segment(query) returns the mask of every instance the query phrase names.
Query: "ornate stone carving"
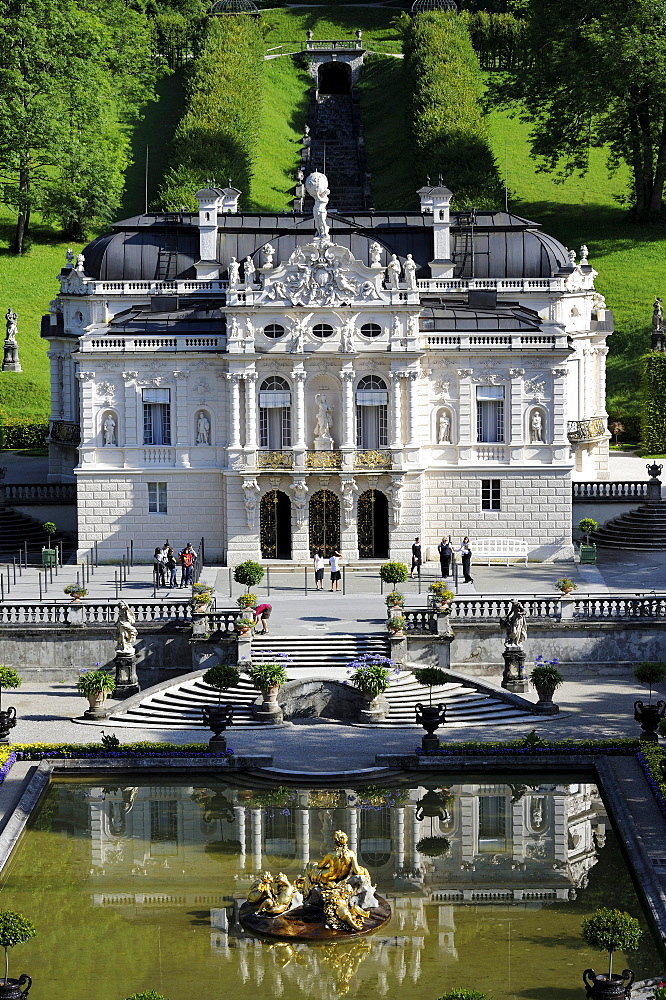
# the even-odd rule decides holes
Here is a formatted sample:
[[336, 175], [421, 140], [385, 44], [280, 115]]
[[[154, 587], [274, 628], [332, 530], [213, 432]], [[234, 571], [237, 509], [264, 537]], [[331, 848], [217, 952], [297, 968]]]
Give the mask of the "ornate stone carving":
[[530, 418], [530, 425], [529, 429], [530, 433], [530, 443], [544, 443], [543, 436], [543, 421], [541, 413], [538, 409], [534, 409]]
[[95, 378], [95, 373], [88, 371], [79, 371], [77, 374], [77, 378], [84, 383], [90, 381]]
[[369, 248], [370, 256], [370, 266], [373, 268], [381, 268], [381, 259], [382, 247], [376, 242], [371, 243]]
[[534, 377], [529, 379], [525, 380], [524, 387], [526, 394], [530, 395], [537, 399], [541, 400], [545, 398], [545, 381]]
[[261, 491], [256, 478], [243, 480], [242, 487], [248, 529], [254, 530], [256, 521], [256, 513], [258, 497]]
[[443, 379], [439, 379], [434, 383], [433, 390], [435, 395], [441, 397], [448, 398], [450, 394], [449, 392], [450, 386], [450, 380]]
[[115, 390], [115, 385], [111, 382], [107, 381], [103, 381], [98, 384], [96, 388], [97, 394], [103, 397], [113, 397]]
[[263, 267], [269, 269], [273, 268], [273, 263], [276, 251], [274, 247], [270, 243], [266, 243], [262, 249], [262, 263]]
[[461, 378], [470, 378], [473, 374], [473, 369], [464, 368], [457, 370], [457, 375]]
[[300, 477], [295, 479], [289, 488], [292, 492], [293, 498], [293, 502], [296, 518], [296, 523], [299, 528], [304, 524], [306, 517], [307, 509], [308, 487], [304, 478]]
[[234, 315], [228, 323], [227, 328], [229, 342], [238, 342], [241, 338], [241, 327], [238, 320]]
[[416, 275], [417, 266], [412, 257], [410, 252], [407, 256], [404, 266], [404, 270], [406, 289], [409, 291], [413, 291], [417, 290]]
[[351, 526], [353, 518], [353, 514], [354, 494], [358, 492], [358, 487], [353, 477], [341, 477], [342, 510], [344, 527], [347, 528]]
[[309, 330], [308, 324], [312, 316], [312, 312], [306, 316], [293, 318], [290, 319], [291, 329], [291, 338], [288, 350], [293, 354], [300, 354], [304, 352], [305, 338]]
[[340, 332], [341, 340], [341, 353], [354, 353], [356, 349], [355, 337], [356, 323], [359, 314], [357, 313], [342, 321]]
[[[177, 370], [173, 372], [173, 376], [176, 381], [184, 381], [188, 379], [189, 375], [189, 370]], [[197, 391], [203, 391], [198, 389], [197, 389]]]
[[521, 378], [525, 373], [525, 368], [511, 368], [509, 371], [509, 376], [513, 379]]
[[308, 306], [312, 305], [337, 307], [350, 304], [355, 299], [368, 301], [379, 297], [375, 285], [379, 278], [377, 274], [371, 281], [371, 271], [355, 261], [350, 250], [318, 239], [303, 248], [299, 247], [291, 255], [287, 263], [274, 271], [272, 276], [266, 280], [259, 302], [282, 301], [296, 305]]
[[116, 422], [112, 414], [110, 412], [106, 417], [103, 424], [103, 430], [104, 446], [114, 446], [117, 444], [116, 431]]
[[393, 254], [386, 268], [386, 280], [389, 288], [393, 290], [398, 290], [399, 286], [402, 268], [397, 255]]
[[448, 411], [442, 410], [438, 419], [437, 432], [437, 442], [441, 444], [444, 443], [448, 444], [451, 443], [450, 433], [451, 431], [451, 419]]
[[134, 654], [134, 644], [137, 638], [138, 633], [135, 624], [135, 616], [133, 610], [123, 599], [118, 602], [118, 614], [116, 622], [117, 629], [116, 634], [116, 651]]
[[199, 411], [197, 419], [197, 430], [196, 443], [199, 445], [210, 445], [210, 423], [204, 411]]
[[552, 373], [553, 377], [566, 377], [568, 373], [568, 367], [560, 367], [552, 369]]
[[402, 501], [402, 490], [404, 486], [404, 477], [392, 477], [391, 484], [384, 489], [389, 498], [391, 511], [391, 524], [393, 529], [397, 529], [400, 524]]
[[120, 374], [125, 383], [129, 383], [136, 380], [138, 377], [138, 371], [124, 371]]
[[228, 266], [228, 282], [230, 288], [234, 288], [238, 285], [240, 277], [240, 266], [235, 256], [232, 256]]

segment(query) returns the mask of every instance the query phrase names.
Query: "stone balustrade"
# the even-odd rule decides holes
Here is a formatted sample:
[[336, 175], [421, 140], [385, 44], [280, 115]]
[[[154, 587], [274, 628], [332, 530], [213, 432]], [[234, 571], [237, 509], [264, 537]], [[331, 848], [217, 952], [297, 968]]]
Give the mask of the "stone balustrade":
[[10, 504], [43, 504], [76, 503], [76, 484], [72, 483], [62, 484], [52, 483], [54, 484], [5, 484], [4, 489], [6, 502]]
[[[524, 608], [528, 619], [555, 622], [571, 620], [608, 621], [638, 620], [643, 621], [666, 621], [666, 595], [595, 595], [586, 594], [574, 596], [562, 597], [547, 595], [517, 596]], [[512, 602], [512, 597], [491, 596], [487, 597], [458, 597], [453, 602], [451, 616], [452, 625], [468, 622], [497, 622], [508, 615]], [[405, 607], [404, 615], [408, 623], [406, 627], [407, 631], [437, 631], [436, 627], [431, 627], [427, 615], [437, 619], [437, 612]]]
[[595, 481], [593, 482], [572, 482], [572, 495], [573, 501], [578, 503], [585, 502], [620, 502], [626, 500], [643, 500], [648, 498], [648, 481]]
[[[22, 601], [0, 603], [0, 625], [78, 625], [111, 624], [115, 623], [117, 612], [117, 603], [93, 601], [70, 602]], [[191, 609], [189, 600], [128, 602], [135, 615], [136, 623], [176, 622], [189, 623], [191, 619]]]

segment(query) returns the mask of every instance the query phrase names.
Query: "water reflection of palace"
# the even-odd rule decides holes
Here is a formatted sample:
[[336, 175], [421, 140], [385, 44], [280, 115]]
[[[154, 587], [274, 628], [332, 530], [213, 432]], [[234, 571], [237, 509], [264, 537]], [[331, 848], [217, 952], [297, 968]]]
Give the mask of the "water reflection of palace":
[[[605, 838], [605, 812], [594, 784], [543, 784], [467, 783], [448, 786], [430, 784], [411, 788], [316, 790], [288, 789], [255, 790], [226, 787], [148, 786], [86, 789], [87, 825], [91, 843], [90, 876], [95, 906], [113, 907], [132, 920], [171, 906], [198, 906], [209, 910], [211, 950], [235, 961], [240, 980], [259, 983], [269, 974], [279, 996], [293, 978], [302, 990], [329, 996], [322, 982], [330, 984], [332, 996], [346, 993], [359, 965], [370, 956], [380, 995], [405, 978], [418, 981], [425, 942], [437, 943], [438, 961], [456, 960], [455, 915], [458, 906], [491, 904], [532, 909], [550, 902], [571, 900], [584, 885]], [[310, 860], [318, 860], [330, 847], [335, 829], [346, 829], [352, 847], [394, 909], [388, 929], [345, 946], [318, 947], [260, 942], [238, 924], [238, 910], [256, 873], [266, 869], [296, 877]]]

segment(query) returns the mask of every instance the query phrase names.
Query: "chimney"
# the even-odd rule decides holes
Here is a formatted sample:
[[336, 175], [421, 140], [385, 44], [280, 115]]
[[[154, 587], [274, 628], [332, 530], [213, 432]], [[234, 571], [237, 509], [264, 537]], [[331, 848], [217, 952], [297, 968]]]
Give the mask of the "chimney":
[[206, 188], [197, 191], [195, 196], [199, 204], [199, 217], [198, 221], [200, 237], [199, 261], [195, 265], [197, 278], [204, 279], [218, 279], [220, 268], [217, 258], [217, 215], [223, 192], [216, 188]]
[[452, 192], [444, 186], [440, 178], [438, 185], [422, 187], [418, 192], [421, 202], [421, 209], [423, 214], [433, 214], [433, 259], [430, 263], [431, 277], [453, 277], [454, 264], [451, 258], [450, 233], [450, 214], [449, 207], [452, 196]]

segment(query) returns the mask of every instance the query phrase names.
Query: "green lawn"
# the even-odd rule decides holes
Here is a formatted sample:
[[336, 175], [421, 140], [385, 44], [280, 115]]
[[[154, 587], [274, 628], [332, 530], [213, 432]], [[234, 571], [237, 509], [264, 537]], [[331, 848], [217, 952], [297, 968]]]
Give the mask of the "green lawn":
[[307, 30], [313, 30], [314, 40], [353, 38], [357, 28], [362, 30], [364, 47], [376, 47], [384, 51], [402, 51], [397, 31], [389, 26], [397, 11], [384, 8], [360, 7], [347, 8], [324, 6], [299, 9], [272, 9], [262, 15], [262, 29], [265, 34], [265, 41], [268, 48], [283, 44], [292, 51], [305, 46]]

